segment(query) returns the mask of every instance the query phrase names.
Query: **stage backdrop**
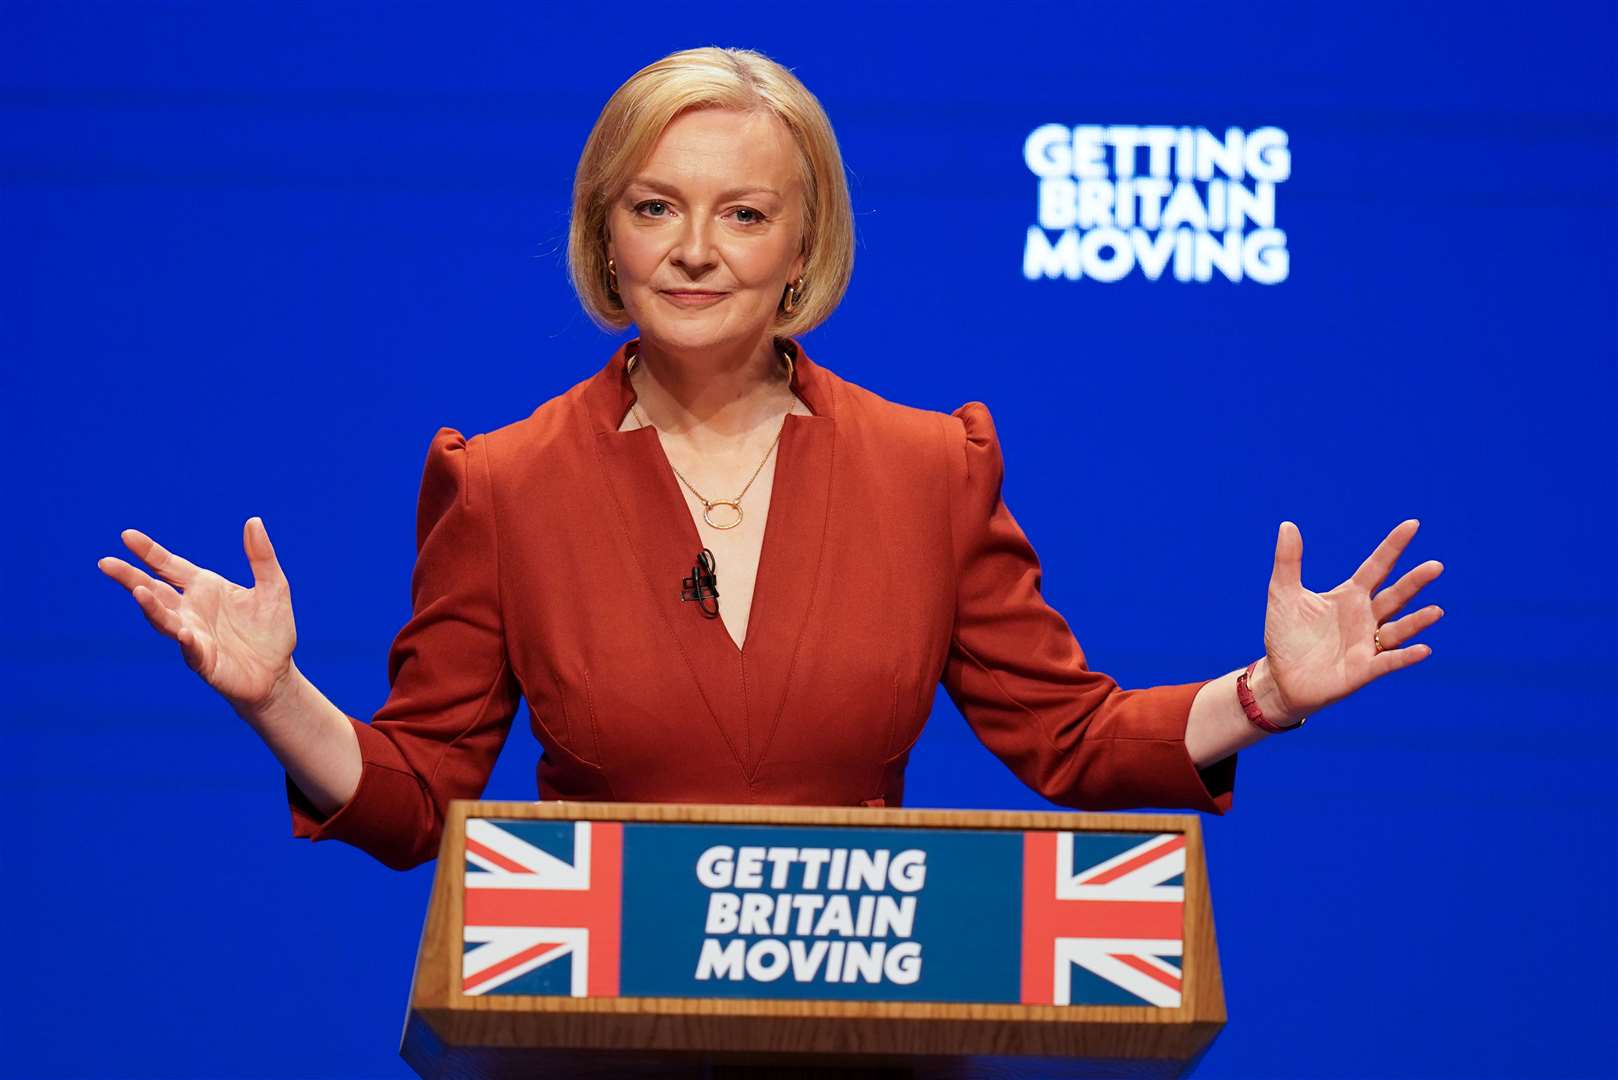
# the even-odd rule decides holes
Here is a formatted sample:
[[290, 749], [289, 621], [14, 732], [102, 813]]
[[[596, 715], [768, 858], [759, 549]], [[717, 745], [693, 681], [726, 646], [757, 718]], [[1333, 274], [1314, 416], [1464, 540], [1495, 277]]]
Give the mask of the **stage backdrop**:
[[[857, 215], [858, 259], [848, 300], [805, 344], [822, 364], [894, 400], [946, 411], [975, 398], [993, 409], [1007, 456], [1005, 496], [1045, 561], [1045, 589], [1098, 667], [1132, 686], [1217, 676], [1258, 656], [1276, 524], [1301, 524], [1306, 585], [1335, 586], [1401, 518], [1423, 522], [1402, 566], [1442, 558], [1432, 658], [1242, 756], [1233, 813], [1205, 823], [1231, 1022], [1200, 1070], [1207, 1077], [1611, 1076], [1614, 1062], [1615, 14], [1607, 4], [910, 5], [528, 5], [7, 2], [0, 10], [0, 325], [9, 468], [22, 497], [6, 530], [5, 748], [0, 764], [14, 819], [0, 857], [9, 946], [0, 1019], [11, 1073], [39, 1077], [386, 1077], [406, 1074], [395, 1050], [431, 867], [396, 875], [353, 849], [291, 840], [279, 765], [94, 565], [131, 525], [242, 582], [241, 523], [263, 514], [294, 586], [301, 668], [341, 707], [367, 717], [386, 697], [385, 650], [407, 615], [416, 494], [429, 437], [442, 424], [475, 434], [514, 421], [598, 368], [617, 345], [582, 316], [562, 271], [571, 171], [600, 105], [632, 71], [674, 49], [712, 43], [760, 48], [794, 69], [823, 100], [841, 139]], [[909, 769], [912, 806], [1031, 808], [1043, 804], [983, 750], [942, 695]], [[537, 748], [521, 712], [487, 794], [531, 800]]]

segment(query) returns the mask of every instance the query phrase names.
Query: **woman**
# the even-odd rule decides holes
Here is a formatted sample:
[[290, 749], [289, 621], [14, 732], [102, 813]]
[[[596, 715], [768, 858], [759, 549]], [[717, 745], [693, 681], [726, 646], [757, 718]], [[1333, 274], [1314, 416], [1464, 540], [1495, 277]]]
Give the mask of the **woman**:
[[836, 141], [819, 103], [787, 70], [753, 51], [706, 48], [676, 53], [634, 75], [608, 102], [583, 151], [575, 184], [569, 266], [585, 308], [608, 329], [637, 328], [599, 372], [512, 425], [469, 439], [445, 427], [431, 441], [422, 486], [412, 616], [392, 646], [389, 699], [367, 725], [334, 706], [296, 668], [289, 587], [260, 518], [243, 531], [255, 586], [243, 590], [130, 529], [123, 539], [155, 576], [113, 557], [98, 565], [130, 591], [156, 630], [178, 641], [184, 660], [233, 705], [285, 765], [295, 835], [347, 840], [400, 869], [434, 857], [447, 800], [480, 794], [522, 696], [544, 750], [538, 777], [541, 798], [886, 805], [902, 801], [904, 767], [940, 680], [984, 742], [1033, 788], [1060, 804], [1093, 809], [1174, 805], [1223, 814], [1231, 801], [1237, 751], [1430, 652], [1408, 641], [1442, 614], [1436, 606], [1392, 618], [1442, 567], [1428, 561], [1377, 592], [1417, 525], [1399, 524], [1348, 581], [1322, 595], [1300, 586], [1301, 535], [1289, 522], [1278, 533], [1262, 656], [1247, 667], [1201, 682], [1128, 691], [1091, 669], [1066, 623], [1040, 597], [1036, 556], [1000, 498], [1001, 456], [988, 410], [974, 402], [947, 416], [888, 403], [813, 362], [795, 339], [829, 317], [851, 275], [853, 222]]

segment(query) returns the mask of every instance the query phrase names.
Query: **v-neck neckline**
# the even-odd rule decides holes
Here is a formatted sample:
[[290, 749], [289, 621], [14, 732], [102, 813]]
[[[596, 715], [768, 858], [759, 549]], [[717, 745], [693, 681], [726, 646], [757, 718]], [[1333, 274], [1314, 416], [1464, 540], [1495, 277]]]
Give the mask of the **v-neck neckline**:
[[[783, 426], [779, 442], [771, 447], [770, 456], [774, 459], [770, 466], [770, 502], [764, 506], [765, 519], [752, 591], [749, 597], [746, 628], [741, 643], [737, 642], [725, 618], [722, 594], [718, 599], [717, 612], [711, 621], [720, 623], [725, 637], [740, 658], [744, 656], [756, 624], [754, 617], [759, 588], [765, 569], [765, 557], [769, 543], [776, 482], [782, 454], [782, 445], [786, 442], [792, 422], [799, 414], [789, 413], [783, 417]], [[694, 519], [683, 489], [678, 486], [678, 480], [661, 439], [661, 433], [653, 424], [640, 425], [650, 431], [663, 465], [676, 480], [676, 492], [685, 520], [687, 536], [692, 553], [709, 550], [709, 545], [704, 539]], [[627, 430], [638, 431], [640, 427]]]
[[[711, 621], [718, 622], [738, 659], [745, 657], [757, 623], [754, 617], [766, 567], [766, 555], [769, 549], [777, 480], [786, 444], [794, 424], [802, 415], [794, 411], [797, 403], [802, 403], [812, 417], [816, 414], [813, 407], [798, 394], [797, 363], [795, 358], [788, 387], [794, 403], [783, 417], [780, 436], [767, 453], [774, 459], [770, 464], [770, 501], [765, 507], [765, 520], [754, 577], [753, 588], [749, 597], [746, 626], [741, 642], [737, 642], [725, 618], [722, 594], [717, 614]], [[692, 515], [692, 511], [661, 439], [661, 430], [648, 422], [626, 429], [622, 425], [632, 414], [638, 418], [645, 414], [634, 412], [639, 399], [628, 362], [640, 342], [637, 338], [624, 343], [620, 350], [623, 360], [622, 382], [627, 392], [627, 403], [618, 428], [620, 435], [648, 428], [665, 469], [675, 480], [675, 490], [688, 527], [685, 531], [693, 553], [709, 549]], [[801, 352], [789, 338], [786, 343], [796, 357], [801, 357]]]
[[782, 712], [800, 646], [818, 596], [831, 496], [835, 443], [835, 377], [816, 367], [794, 340], [782, 341], [796, 352], [791, 389], [811, 413], [788, 413], [776, 451], [771, 493], [744, 639], [739, 645], [721, 620], [704, 619], [691, 602], [681, 600], [679, 587], [704, 545], [655, 428], [621, 428], [637, 396], [628, 378], [626, 350], [638, 340], [625, 341], [601, 371], [582, 387], [581, 403], [593, 432], [604, 483], [604, 495], [620, 525], [631, 567], [642, 578], [645, 612], [665, 625], [674, 652], [688, 667], [716, 724], [747, 772], [757, 767], [770, 736], [758, 741], [754, 727], [760, 713], [771, 733]]

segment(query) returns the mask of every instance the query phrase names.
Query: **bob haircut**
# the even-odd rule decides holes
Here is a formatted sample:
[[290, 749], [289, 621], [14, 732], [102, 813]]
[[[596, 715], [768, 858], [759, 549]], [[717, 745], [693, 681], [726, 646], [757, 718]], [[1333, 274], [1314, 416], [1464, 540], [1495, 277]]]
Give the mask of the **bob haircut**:
[[608, 285], [605, 218], [670, 122], [686, 111], [704, 106], [773, 113], [786, 125], [800, 151], [804, 200], [804, 284], [790, 316], [778, 310], [771, 330], [776, 337], [804, 333], [825, 321], [844, 296], [852, 273], [854, 239], [852, 209], [841, 156], [829, 119], [817, 99], [788, 69], [758, 51], [710, 46], [675, 52], [640, 70], [615, 91], [602, 110], [582, 150], [574, 181], [567, 258], [569, 276], [586, 312], [603, 329], [618, 332], [632, 323], [620, 298]]

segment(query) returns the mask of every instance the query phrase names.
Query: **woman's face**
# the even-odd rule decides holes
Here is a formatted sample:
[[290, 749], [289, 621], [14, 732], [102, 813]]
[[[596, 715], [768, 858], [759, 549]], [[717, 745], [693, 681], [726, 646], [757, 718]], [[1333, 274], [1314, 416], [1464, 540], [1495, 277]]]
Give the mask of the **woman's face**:
[[764, 342], [786, 286], [801, 274], [803, 225], [799, 156], [789, 131], [773, 113], [705, 108], [686, 112], [671, 122], [607, 216], [608, 256], [614, 260], [620, 297], [644, 340], [661, 349], [677, 352], [719, 347], [753, 347]]

